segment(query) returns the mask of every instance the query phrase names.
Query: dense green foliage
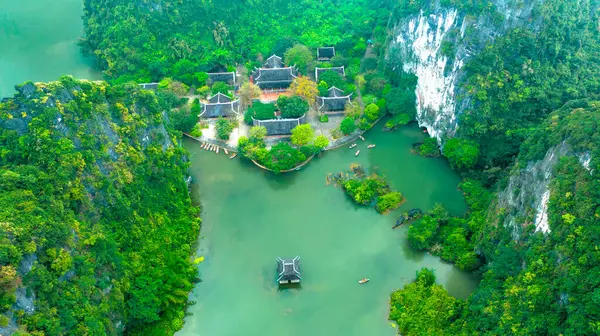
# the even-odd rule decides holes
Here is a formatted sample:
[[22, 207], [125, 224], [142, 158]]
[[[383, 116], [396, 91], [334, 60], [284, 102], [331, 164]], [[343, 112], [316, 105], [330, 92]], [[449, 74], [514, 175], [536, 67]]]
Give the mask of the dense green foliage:
[[375, 121], [379, 116], [380, 109], [376, 104], [372, 103], [365, 107], [365, 111], [364, 112], [367, 119], [372, 122], [373, 121]]
[[232, 120], [221, 117], [217, 119], [215, 127], [216, 129], [218, 139], [224, 140], [228, 140], [232, 131], [237, 127], [237, 120]]
[[[530, 218], [517, 218], [515, 225], [521, 226], [521, 231], [502, 224], [506, 214], [504, 209], [492, 206], [489, 212], [485, 200], [489, 194], [472, 181], [462, 185], [471, 209], [470, 215], [464, 218], [448, 218], [435, 213], [426, 214], [423, 222], [416, 222], [409, 230], [409, 243], [418, 248], [426, 248], [445, 259], [453, 261], [464, 268], [472, 257], [467, 254], [476, 251], [488, 261], [483, 268], [483, 279], [479, 287], [466, 302], [460, 312], [455, 312], [438, 325], [444, 326], [437, 334], [443, 335], [472, 334], [510, 334], [591, 335], [600, 333], [600, 312], [598, 308], [598, 293], [600, 286], [597, 263], [598, 253], [595, 248], [600, 242], [599, 226], [600, 222], [600, 181], [594, 172], [597, 168], [600, 155], [600, 102], [582, 100], [570, 102], [550, 117], [522, 144], [518, 162], [541, 159], [550, 148], [565, 143], [570, 147], [570, 153], [562, 157], [553, 169], [548, 207], [549, 233], [536, 232]], [[445, 297], [445, 292], [414, 292], [415, 283], [398, 292], [424, 302]], [[410, 329], [406, 329], [406, 334], [421, 334], [430, 327], [430, 321], [422, 321], [420, 316], [403, 316], [410, 321]], [[579, 157], [584, 153], [590, 156], [589, 170], [584, 167]], [[407, 310], [411, 307], [399, 300], [393, 301], [398, 305], [397, 310]]]
[[452, 138], [445, 143], [443, 149], [443, 153], [447, 158], [453, 168], [459, 169], [464, 168], [471, 168], [476, 164], [479, 154], [479, 145], [474, 141], [457, 138]]
[[416, 146], [417, 152], [419, 155], [429, 157], [435, 157], [440, 155], [439, 149], [438, 147], [437, 140], [434, 138], [426, 138], [423, 143], [418, 144], [418, 146]]
[[435, 283], [435, 274], [433, 270], [424, 268], [417, 272], [416, 280], [391, 295], [389, 319], [396, 322], [400, 333], [407, 336], [418, 335], [443, 335], [452, 322], [459, 316], [462, 306], [462, 302], [449, 295], [443, 287]]
[[373, 206], [381, 213], [398, 208], [404, 199], [401, 193], [392, 191], [389, 185], [384, 178], [376, 174], [374, 174], [366, 177], [361, 167], [354, 167], [352, 176], [341, 172], [336, 179], [337, 182], [351, 199], [356, 203], [362, 205]]
[[568, 101], [600, 92], [600, 64], [598, 57], [600, 50], [600, 36], [597, 24], [598, 17], [597, 6], [593, 1], [550, 0], [538, 5], [538, 18], [542, 23], [538, 30], [516, 29], [497, 39], [466, 65], [467, 79], [467, 89], [474, 100], [473, 108], [469, 110], [461, 117], [460, 136], [475, 140], [481, 147], [481, 161], [483, 165], [504, 167], [513, 162], [524, 139], [552, 112]]
[[310, 124], [303, 124], [299, 125], [292, 129], [291, 139], [290, 139], [293, 144], [297, 146], [302, 146], [306, 145], [311, 142], [314, 138], [314, 131]]
[[[187, 165], [183, 150], [175, 140], [172, 125], [165, 129], [164, 112], [171, 108], [167, 101], [151, 92], [139, 90], [136, 86], [111, 86], [101, 82], [78, 81], [64, 76], [60, 81], [46, 84], [25, 84], [13, 99], [0, 104], [0, 189], [0, 279], [0, 312], [7, 310], [13, 301], [16, 286], [25, 286], [36, 295], [35, 312], [30, 315], [17, 312], [18, 322], [30, 331], [53, 335], [97, 335], [118, 333], [117, 320], [128, 333], [151, 334], [155, 329], [171, 334], [183, 324], [183, 309], [196, 274], [190, 258], [199, 227], [198, 209], [192, 205], [184, 179]], [[37, 260], [26, 274], [13, 272], [24, 259]], [[3, 282], [5, 276], [15, 278], [8, 285]]]
[[341, 131], [344, 135], [348, 135], [356, 130], [356, 127], [355, 120], [349, 117], [348, 117], [344, 119], [343, 119], [340, 125], [340, 129]]
[[86, 37], [82, 42], [83, 48], [97, 59], [100, 66], [110, 78], [119, 77], [119, 81], [134, 80], [149, 82], [170, 77], [198, 87], [202, 71], [225, 70], [225, 65], [250, 62], [255, 65], [262, 59], [274, 53], [281, 55], [296, 43], [308, 46], [313, 52], [316, 47], [334, 45], [339, 51], [362, 56], [363, 49], [354, 47], [369, 37], [377, 20], [387, 21], [389, 3], [384, 1], [355, 0], [339, 2], [333, 0], [315, 1], [260, 0], [248, 2], [226, 0], [204, 1], [200, 0], [180, 1], [169, 0], [158, 3], [142, 3], [138, 4], [123, 0], [84, 0], [84, 21]]
[[278, 96], [277, 105], [281, 113], [281, 118], [298, 118], [304, 115], [309, 109], [309, 105], [306, 100], [299, 96], [295, 96], [289, 97], [284, 95]]
[[428, 213], [411, 225], [408, 231], [408, 242], [414, 248], [421, 250], [428, 250], [445, 260], [454, 262], [460, 269], [473, 270], [482, 265], [475, 252], [475, 244], [485, 225], [486, 214], [490, 201], [490, 194], [479, 182], [467, 180], [460, 184], [466, 198], [470, 213], [463, 217], [451, 217], [442, 205], [437, 205]]
[[259, 102], [254, 102], [247, 110], [244, 116], [244, 120], [248, 125], [252, 125], [252, 118], [259, 120], [267, 120], [274, 119], [275, 117], [276, 106], [273, 104], [267, 104]]

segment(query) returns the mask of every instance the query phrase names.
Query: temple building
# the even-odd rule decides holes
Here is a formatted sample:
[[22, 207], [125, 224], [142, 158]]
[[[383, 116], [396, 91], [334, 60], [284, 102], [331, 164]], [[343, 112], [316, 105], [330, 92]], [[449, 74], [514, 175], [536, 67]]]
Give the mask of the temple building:
[[300, 282], [301, 278], [299, 264], [300, 258], [301, 257], [297, 256], [293, 259], [287, 259], [277, 258], [277, 280], [279, 284], [296, 284]]
[[255, 68], [251, 75], [252, 81], [263, 90], [284, 91], [288, 89], [292, 82], [297, 76], [297, 70], [295, 66], [291, 67], [285, 67], [280, 56], [273, 55], [269, 57], [261, 68]]
[[232, 117], [240, 113], [239, 99], [237, 100], [233, 100], [226, 95], [221, 93], [218, 93], [209, 98], [208, 103], [202, 103], [202, 110], [199, 117], [206, 118], [228, 117]]
[[229, 85], [234, 86], [237, 84], [236, 81], [236, 73], [234, 72], [215, 72], [213, 73], [207, 73], [207, 74], [209, 78], [212, 83], [219, 82], [223, 82]]
[[332, 59], [335, 55], [335, 48], [333, 47], [322, 47], [317, 49], [317, 60], [322, 61], [328, 61]]
[[339, 67], [320, 68], [316, 67], [315, 70], [315, 79], [318, 84], [319, 80], [319, 75], [327, 71], [333, 71], [338, 73], [342, 76], [345, 76], [345, 71], [344, 66], [341, 66]]
[[337, 114], [344, 113], [346, 104], [353, 104], [350, 98], [352, 94], [347, 95], [346, 96], [342, 90], [335, 87], [331, 87], [328, 91], [328, 95], [324, 97], [317, 97], [317, 104], [319, 112], [327, 114]]

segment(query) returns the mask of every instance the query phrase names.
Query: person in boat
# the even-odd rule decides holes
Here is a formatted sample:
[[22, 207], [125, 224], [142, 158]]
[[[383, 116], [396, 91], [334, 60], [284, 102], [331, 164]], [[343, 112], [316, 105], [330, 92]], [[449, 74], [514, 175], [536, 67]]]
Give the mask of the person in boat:
[[359, 280], [359, 284], [363, 284], [368, 282], [371, 280], [367, 278], [362, 278], [364, 279]]

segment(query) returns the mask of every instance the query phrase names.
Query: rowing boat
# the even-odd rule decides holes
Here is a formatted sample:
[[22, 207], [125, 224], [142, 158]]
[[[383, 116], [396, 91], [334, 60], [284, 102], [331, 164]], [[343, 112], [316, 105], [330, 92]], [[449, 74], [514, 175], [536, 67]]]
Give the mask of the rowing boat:
[[357, 152], [356, 150], [355, 157], [359, 155], [360, 154], [360, 150], [358, 150]]
[[359, 280], [359, 284], [364, 284], [370, 281], [370, 279], [366, 278], [362, 278], [364, 279]]

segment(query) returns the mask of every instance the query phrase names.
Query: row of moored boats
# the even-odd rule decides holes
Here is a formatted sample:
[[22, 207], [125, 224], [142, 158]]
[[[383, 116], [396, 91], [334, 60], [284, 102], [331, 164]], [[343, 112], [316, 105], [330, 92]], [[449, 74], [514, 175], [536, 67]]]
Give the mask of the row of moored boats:
[[[221, 148], [219, 146], [209, 143], [202, 143], [201, 146], [201, 148], [205, 150], [214, 152], [218, 154], [219, 153]], [[222, 148], [224, 153], [229, 156], [229, 152], [226, 148]], [[237, 155], [238, 154], [234, 152], [230, 157], [230, 159], [232, 159], [236, 157]]]
[[[377, 145], [373, 144], [369, 144], [368, 146], [367, 144], [367, 149], [370, 149], [375, 147]], [[352, 149], [356, 147], [357, 145], [357, 143], [354, 143], [348, 148]], [[355, 153], [355, 157], [359, 155], [360, 154], [360, 150], [357, 150]], [[360, 136], [359, 137], [360, 139], [364, 141], [365, 140], [364, 137]]]

